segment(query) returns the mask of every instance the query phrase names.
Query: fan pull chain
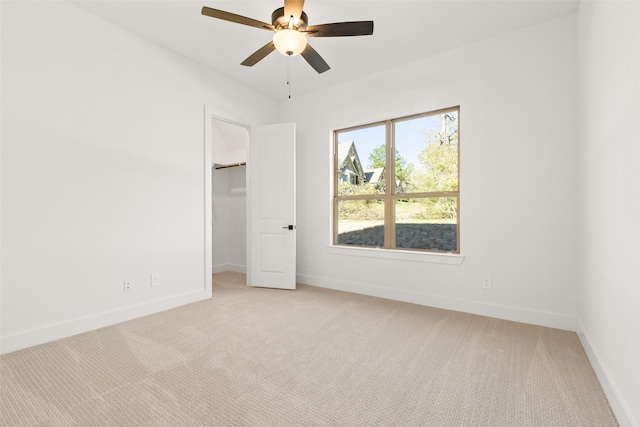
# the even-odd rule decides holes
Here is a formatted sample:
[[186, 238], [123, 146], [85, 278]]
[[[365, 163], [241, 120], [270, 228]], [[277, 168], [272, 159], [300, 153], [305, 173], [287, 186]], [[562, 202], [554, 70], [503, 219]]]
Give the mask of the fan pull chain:
[[291, 55], [288, 55], [287, 58], [287, 78], [288, 94], [288, 98], [291, 99], [291, 90], [290, 67]]

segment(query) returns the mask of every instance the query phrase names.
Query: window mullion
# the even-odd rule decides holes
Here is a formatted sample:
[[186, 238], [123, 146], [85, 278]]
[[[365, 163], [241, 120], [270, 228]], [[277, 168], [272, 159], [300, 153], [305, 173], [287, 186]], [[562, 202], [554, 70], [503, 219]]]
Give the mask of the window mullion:
[[[410, 193], [410, 198], [417, 198], [438, 197], [459, 197], [459, 191], [438, 191], [436, 192], [420, 192]], [[408, 197], [406, 193], [397, 193], [393, 195], [395, 199], [399, 198], [406, 198]], [[402, 197], [400, 195], [402, 194]]]
[[372, 194], [374, 195], [355, 195], [339, 196], [335, 197], [335, 200], [339, 201], [348, 200], [378, 200], [383, 199], [384, 201], [384, 195], [376, 194]]
[[385, 248], [393, 248], [395, 245], [395, 213], [393, 196], [395, 192], [395, 173], [393, 129], [393, 123], [390, 119], [385, 122], [386, 128], [386, 165], [387, 175], [385, 178], [386, 183], [385, 194], [385, 235], [384, 240], [385, 244]]

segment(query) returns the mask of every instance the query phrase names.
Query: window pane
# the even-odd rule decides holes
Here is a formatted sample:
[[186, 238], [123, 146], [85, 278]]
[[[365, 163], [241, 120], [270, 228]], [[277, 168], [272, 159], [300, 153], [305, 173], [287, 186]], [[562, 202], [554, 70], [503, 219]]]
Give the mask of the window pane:
[[385, 183], [385, 125], [377, 125], [355, 130], [338, 132], [336, 136], [337, 144], [337, 164], [335, 168], [337, 175], [339, 196], [384, 193]]
[[381, 200], [343, 200], [338, 202], [338, 231], [337, 244], [343, 244], [365, 246], [384, 246], [384, 202]]
[[395, 231], [396, 240], [395, 244], [396, 248], [421, 249], [457, 252], [457, 197], [433, 197], [404, 200], [397, 200], [395, 206], [395, 214], [396, 218]]
[[432, 192], [437, 191], [458, 191], [458, 111], [454, 110], [434, 115], [394, 122], [396, 193]]

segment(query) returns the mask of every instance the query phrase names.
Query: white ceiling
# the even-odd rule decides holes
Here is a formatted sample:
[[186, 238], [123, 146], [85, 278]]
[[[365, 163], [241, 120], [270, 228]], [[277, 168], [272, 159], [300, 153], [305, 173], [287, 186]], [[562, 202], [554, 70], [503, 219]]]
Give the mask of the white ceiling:
[[289, 59], [275, 51], [253, 67], [240, 66], [243, 60], [271, 39], [273, 32], [224, 21], [201, 15], [202, 6], [216, 8], [269, 23], [272, 12], [283, 5], [282, 1], [272, 0], [247, 1], [181, 0], [105, 1], [82, 0], [71, 2], [90, 13], [94, 14], [278, 100], [288, 97], [287, 78], [287, 62], [290, 67], [292, 96], [321, 89], [485, 39], [561, 16], [576, 12], [579, 0], [514, 0], [492, 1], [481, 0], [371, 1], [345, 0], [338, 1], [308, 0], [303, 7], [309, 18], [309, 25], [348, 21], [374, 20], [374, 34], [370, 36], [331, 38], [309, 38], [309, 42], [331, 67], [329, 71], [318, 75], [300, 55]]

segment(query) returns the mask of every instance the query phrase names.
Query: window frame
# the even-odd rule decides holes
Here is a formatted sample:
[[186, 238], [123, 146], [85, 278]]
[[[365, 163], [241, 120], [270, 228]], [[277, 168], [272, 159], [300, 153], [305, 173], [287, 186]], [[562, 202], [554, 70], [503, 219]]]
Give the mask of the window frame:
[[[460, 172], [461, 168], [460, 161], [460, 109], [459, 105], [422, 113], [374, 122], [367, 124], [334, 130], [332, 134], [333, 138], [332, 145], [333, 150], [332, 183], [333, 192], [332, 197], [333, 226], [332, 233], [332, 245], [338, 248], [379, 249], [397, 252], [448, 255], [446, 254], [460, 255], [461, 244], [460, 239]], [[385, 183], [384, 193], [360, 195], [353, 195], [339, 196], [339, 187], [341, 172], [338, 168], [338, 137], [339, 133], [385, 125], [385, 173], [387, 177], [395, 177], [395, 124], [401, 122], [442, 114], [453, 111], [457, 112], [457, 191], [438, 191], [414, 193], [400, 193], [396, 191], [396, 185], [389, 185], [390, 182], [395, 182], [395, 178]], [[456, 251], [396, 247], [396, 226], [395, 209], [397, 200], [409, 198], [416, 199], [426, 199], [436, 197], [452, 197], [456, 199]], [[339, 202], [348, 200], [384, 200], [384, 246], [376, 246], [354, 245], [338, 243], [338, 222]]]

